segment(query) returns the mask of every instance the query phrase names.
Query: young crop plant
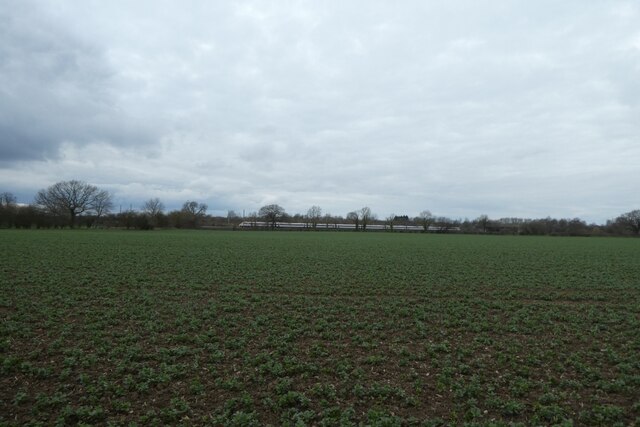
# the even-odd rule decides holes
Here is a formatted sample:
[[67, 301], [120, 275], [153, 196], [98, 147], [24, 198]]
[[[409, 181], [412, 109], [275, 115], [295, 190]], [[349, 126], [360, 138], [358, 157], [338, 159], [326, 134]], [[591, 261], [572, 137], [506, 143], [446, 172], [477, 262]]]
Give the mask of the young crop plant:
[[638, 362], [640, 315], [640, 239], [489, 236], [377, 233], [223, 232], [167, 230], [144, 233], [107, 230], [0, 230], [0, 425], [314, 425], [489, 426], [545, 425], [628, 426], [640, 420], [640, 366]]

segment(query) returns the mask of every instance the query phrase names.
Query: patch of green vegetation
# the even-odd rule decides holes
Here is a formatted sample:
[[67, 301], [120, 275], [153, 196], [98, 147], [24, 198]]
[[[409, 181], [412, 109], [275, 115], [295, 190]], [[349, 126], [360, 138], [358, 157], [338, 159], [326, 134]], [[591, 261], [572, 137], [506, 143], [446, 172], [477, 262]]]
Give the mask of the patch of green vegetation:
[[96, 424], [325, 425], [628, 425], [640, 418], [640, 333], [640, 239], [518, 237], [367, 233], [160, 231], [154, 232], [0, 230], [0, 425]]

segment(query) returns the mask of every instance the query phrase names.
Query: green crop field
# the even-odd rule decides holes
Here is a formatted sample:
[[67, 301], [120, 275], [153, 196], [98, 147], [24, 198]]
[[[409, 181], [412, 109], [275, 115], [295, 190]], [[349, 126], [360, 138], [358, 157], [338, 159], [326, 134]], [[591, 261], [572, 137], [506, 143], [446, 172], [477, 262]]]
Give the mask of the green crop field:
[[102, 424], [121, 425], [409, 425], [640, 425], [640, 239], [520, 237], [368, 233], [154, 231], [28, 231], [0, 230], [0, 360], [0, 425]]

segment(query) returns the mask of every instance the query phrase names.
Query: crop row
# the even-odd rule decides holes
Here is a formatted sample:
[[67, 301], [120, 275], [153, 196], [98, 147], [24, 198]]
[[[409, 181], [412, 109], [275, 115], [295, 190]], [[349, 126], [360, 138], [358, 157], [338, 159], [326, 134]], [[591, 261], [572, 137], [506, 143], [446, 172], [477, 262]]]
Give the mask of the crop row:
[[640, 418], [640, 277], [639, 240], [633, 239], [522, 238], [473, 236], [369, 235], [321, 233], [128, 232], [3, 232], [0, 241], [2, 297], [0, 422], [7, 424], [88, 424], [335, 425], [486, 425], [533, 424], [628, 425]]

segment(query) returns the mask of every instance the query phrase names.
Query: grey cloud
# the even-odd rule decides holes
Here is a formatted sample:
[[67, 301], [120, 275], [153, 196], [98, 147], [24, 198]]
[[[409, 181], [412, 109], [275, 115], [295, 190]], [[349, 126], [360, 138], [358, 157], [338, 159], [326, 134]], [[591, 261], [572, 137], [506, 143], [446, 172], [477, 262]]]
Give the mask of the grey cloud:
[[[453, 1], [440, 4], [416, 1], [395, 5], [373, 2], [300, 2], [284, 5], [259, 1], [211, 2], [44, 1], [10, 3], [0, 14], [0, 133], [0, 177], [32, 173], [25, 160], [49, 158], [40, 181], [44, 182], [67, 167], [70, 174], [112, 184], [123, 198], [142, 197], [145, 191], [177, 202], [183, 198], [203, 199], [212, 206], [254, 210], [265, 201], [281, 203], [290, 211], [303, 211], [312, 204], [323, 204], [326, 211], [342, 214], [366, 204], [378, 212], [415, 214], [427, 208], [438, 214], [508, 216], [569, 215], [590, 210], [598, 221], [632, 207], [626, 182], [639, 171], [640, 34], [637, 29], [640, 9], [631, 2], [533, 2]], [[82, 162], [82, 156], [93, 155], [91, 162]]]
[[82, 40], [67, 31], [63, 24], [51, 20], [35, 3], [9, 1], [0, 11], [0, 100], [0, 156], [3, 162], [18, 160], [35, 160], [56, 157], [61, 144], [66, 143], [82, 144], [100, 142], [122, 145], [131, 144], [150, 144], [155, 136], [121, 110], [112, 93], [112, 82], [115, 71], [109, 64], [101, 47]]

